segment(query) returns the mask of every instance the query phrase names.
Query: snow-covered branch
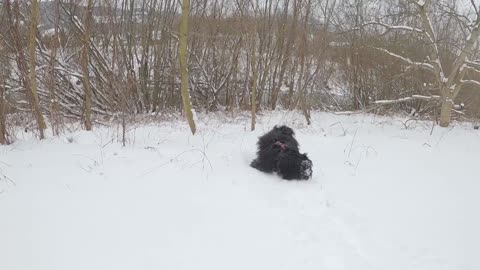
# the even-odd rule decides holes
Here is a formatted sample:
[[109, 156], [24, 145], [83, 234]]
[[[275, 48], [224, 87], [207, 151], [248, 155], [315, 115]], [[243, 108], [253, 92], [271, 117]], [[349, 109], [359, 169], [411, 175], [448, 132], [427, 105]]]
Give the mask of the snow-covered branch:
[[378, 100], [373, 103], [378, 104], [384, 105], [388, 104], [392, 104], [410, 101], [413, 100], [423, 100], [427, 101], [438, 100], [440, 99], [440, 96], [435, 95], [429, 96], [417, 95], [413, 95], [409, 97], [406, 97], [394, 100]]
[[465, 65], [464, 68], [470, 71], [477, 72], [475, 73], [480, 73], [480, 69], [470, 66]]
[[414, 67], [416, 67], [424, 69], [429, 71], [434, 72], [434, 67], [432, 64], [420, 62], [416, 62], [408, 58], [392, 52], [383, 48], [371, 47], [377, 50], [381, 51], [385, 53]]
[[413, 3], [417, 5], [418, 7], [423, 8], [427, 3], [427, 1], [430, 2], [429, 0], [412, 0], [408, 2]]
[[480, 82], [479, 82], [475, 80], [461, 80], [460, 83], [461, 81], [462, 85], [469, 85], [477, 87], [480, 87]]
[[474, 61], [466, 60], [465, 62], [466, 68], [473, 69], [474, 69], [478, 72], [480, 72], [480, 63]]
[[371, 22], [364, 23], [363, 26], [374, 25], [378, 25], [383, 27], [389, 30], [402, 30], [406, 31], [415, 32], [422, 34], [426, 33], [425, 32], [425, 30], [423, 29], [412, 27], [404, 25], [390, 25], [385, 23], [373, 21]]
[[[475, 62], [469, 62], [467, 58], [468, 56], [472, 54], [474, 45], [476, 43], [480, 36], [480, 21], [477, 17], [477, 22], [470, 35], [467, 39], [467, 40], [463, 48], [461, 53], [454, 62], [453, 67], [448, 77], [449, 82], [453, 82], [459, 70], [464, 64], [465, 63], [468, 65], [473, 66], [471, 65]], [[477, 67], [480, 66], [477, 62], [475, 64]]]

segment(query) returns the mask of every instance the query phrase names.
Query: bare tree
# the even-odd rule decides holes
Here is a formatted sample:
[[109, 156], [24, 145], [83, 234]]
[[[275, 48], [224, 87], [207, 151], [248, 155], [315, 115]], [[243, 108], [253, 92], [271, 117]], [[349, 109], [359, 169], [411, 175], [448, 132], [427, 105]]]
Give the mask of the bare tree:
[[[300, 9], [302, 0], [294, 0], [292, 4], [293, 6], [293, 15], [291, 19], [291, 23], [287, 24], [289, 20], [289, 14], [290, 0], [286, 0], [284, 3], [282, 18], [282, 26], [280, 26], [280, 32], [278, 36], [279, 56], [278, 54], [280, 67], [277, 67], [275, 69], [274, 74], [277, 70], [279, 68], [279, 73], [278, 80], [272, 89], [271, 100], [271, 109], [275, 109], [277, 105], [278, 97], [280, 88], [283, 84], [285, 74], [288, 68], [288, 64], [292, 61], [291, 57], [297, 33], [297, 26]], [[287, 25], [291, 26], [287, 30]]]
[[[307, 0], [306, 4], [306, 8], [302, 32], [301, 40], [299, 48], [300, 52], [299, 51], [300, 65], [300, 73], [299, 71], [300, 76], [304, 76], [305, 65], [305, 61], [307, 46], [308, 24], [310, 18], [311, 6], [311, 0]], [[297, 88], [299, 92], [301, 107], [301, 109], [307, 121], [307, 125], [311, 124], [310, 108], [307, 99], [307, 88], [305, 84], [307, 80], [303, 77], [300, 77], [298, 80]]]
[[249, 40], [250, 44], [250, 54], [251, 62], [250, 62], [252, 73], [250, 84], [251, 122], [251, 131], [255, 130], [256, 121], [257, 99], [258, 72], [257, 53], [257, 33], [258, 31], [257, 26], [258, 0], [255, 0], [255, 3], [252, 2], [252, 6], [254, 17], [253, 15], [254, 22], [253, 22]]
[[250, 38], [251, 61], [250, 63], [252, 72], [250, 84], [250, 88], [251, 122], [251, 131], [255, 130], [256, 121], [257, 99], [257, 86], [258, 76], [257, 57], [257, 53], [256, 46], [257, 48], [256, 35], [256, 27], [254, 27], [254, 30], [252, 35]]
[[38, 22], [39, 14], [39, 8], [37, 0], [32, 0], [31, 13], [31, 24], [29, 40], [30, 71], [30, 85], [32, 98], [32, 102], [31, 100], [33, 110], [37, 123], [40, 135], [40, 139], [44, 139], [45, 136], [44, 131], [46, 128], [46, 126], [44, 118], [40, 108], [40, 104], [38, 95], [37, 90], [36, 65], [36, 39]]
[[471, 1], [472, 6], [475, 11], [475, 16], [472, 20], [456, 12], [455, 8], [448, 3], [435, 3], [451, 9], [449, 15], [456, 20], [462, 21], [467, 34], [464, 39], [457, 52], [453, 52], [454, 56], [453, 62], [450, 62], [446, 54], [442, 54], [440, 49], [442, 43], [435, 30], [432, 18], [432, 3], [430, 0], [410, 0], [407, 2], [414, 5], [416, 9], [416, 14], [420, 21], [420, 26], [398, 25], [391, 25], [379, 21], [367, 22], [363, 26], [373, 25], [382, 27], [390, 31], [405, 31], [423, 38], [426, 42], [428, 49], [423, 59], [418, 60], [414, 60], [404, 55], [392, 51], [388, 49], [375, 47], [375, 49], [403, 62], [411, 69], [420, 69], [430, 73], [433, 77], [441, 98], [440, 126], [445, 127], [449, 127], [451, 120], [452, 109], [454, 101], [464, 86], [471, 85], [480, 86], [480, 82], [473, 79], [465, 80], [464, 78], [468, 71], [480, 72], [480, 62], [475, 62], [472, 58], [475, 44], [478, 40], [480, 36], [480, 15], [478, 7]]
[[187, 41], [188, 25], [188, 21], [190, 5], [190, 0], [182, 0], [182, 12], [180, 20], [180, 27], [179, 50], [179, 56], [181, 76], [181, 94], [184, 108], [187, 120], [189, 124], [192, 134], [195, 134], [196, 130], [192, 109], [188, 84], [188, 77], [189, 77], [187, 65]]
[[0, 75], [0, 79], [2, 79], [0, 82], [2, 83], [0, 86], [0, 145], [7, 144], [8, 144], [8, 138], [6, 122], [6, 111], [5, 90], [5, 85], [3, 73], [3, 70], [0, 70], [1, 74]]
[[[0, 78], [0, 145], [7, 144], [9, 143], [7, 129], [7, 102], [5, 98], [5, 94], [7, 85], [5, 80], [8, 76], [7, 70], [9, 69], [8, 58], [4, 57], [7, 53], [3, 48], [0, 48]], [[3, 10], [0, 5], [0, 14], [3, 15]]]
[[21, 75], [21, 80], [26, 91], [26, 96], [36, 120], [40, 136], [40, 140], [44, 138], [45, 123], [40, 108], [39, 99], [37, 94], [36, 75], [36, 60], [35, 56], [36, 38], [38, 19], [38, 1], [32, 1], [32, 12], [31, 25], [29, 33], [29, 39], [30, 69], [27, 65], [22, 38], [20, 34], [20, 19], [21, 21], [20, 9], [18, 1], [14, 2], [13, 9], [10, 0], [6, 0], [4, 3], [9, 23], [9, 31], [10, 37], [14, 44], [15, 56], [18, 69]]
[[89, 55], [90, 39], [90, 35], [93, 12], [93, 0], [88, 0], [87, 10], [85, 20], [85, 28], [83, 40], [82, 57], [83, 84], [84, 88], [85, 96], [85, 126], [86, 130], [92, 130], [91, 113], [91, 99], [92, 101], [90, 85], [89, 67], [88, 69], [89, 63]]
[[61, 45], [59, 29], [60, 9], [60, 0], [55, 0], [54, 5], [55, 9], [54, 18], [54, 31], [53, 38], [51, 46], [49, 64], [48, 89], [49, 90], [50, 106], [49, 110], [50, 116], [50, 123], [52, 130], [53, 135], [59, 135], [59, 129], [62, 121], [61, 116], [59, 110], [59, 106], [56, 95], [56, 77], [55, 70], [56, 64], [57, 48]]

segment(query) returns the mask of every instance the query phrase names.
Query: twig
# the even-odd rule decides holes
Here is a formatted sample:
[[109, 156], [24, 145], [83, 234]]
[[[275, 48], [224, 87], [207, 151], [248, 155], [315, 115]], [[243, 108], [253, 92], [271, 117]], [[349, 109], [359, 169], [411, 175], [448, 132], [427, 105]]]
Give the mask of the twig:
[[439, 144], [443, 139], [444, 136], [452, 130], [453, 130], [453, 126], [451, 126], [448, 130], [443, 133], [440, 138], [437, 142], [435, 148], [438, 148]]
[[[16, 183], [10, 178], [4, 174], [3, 173], [0, 169], [0, 176], [7, 180], [14, 186], [16, 186]], [[0, 180], [2, 180], [1, 177]]]
[[338, 112], [334, 112], [335, 115], [348, 115], [357, 114], [366, 113], [374, 110], [380, 107], [380, 105], [376, 105], [369, 108], [361, 109], [363, 110], [353, 111], [348, 111]]
[[13, 166], [9, 164], [1, 161], [0, 162], [1, 163], [9, 167], [11, 167]]
[[350, 148], [348, 154], [347, 159], [350, 159], [350, 155], [353, 147], [353, 145], [355, 141], [356, 136], [358, 131], [358, 129], [356, 129], [355, 133], [352, 139], [352, 141], [350, 145]]
[[160, 168], [175, 160], [179, 157], [186, 153], [194, 151], [197, 151], [203, 154], [203, 158], [207, 160], [210, 166], [210, 169], [213, 170], [213, 167], [205, 152], [199, 149], [191, 149], [182, 152], [175, 156], [171, 158], [167, 161], [147, 171], [140, 175], [140, 177], [143, 177], [151, 173], [156, 169]]
[[330, 125], [330, 127], [337, 125], [340, 125], [343, 131], [343, 136], [347, 135], [346, 134], [346, 131], [341, 122], [337, 122], [335, 123]]

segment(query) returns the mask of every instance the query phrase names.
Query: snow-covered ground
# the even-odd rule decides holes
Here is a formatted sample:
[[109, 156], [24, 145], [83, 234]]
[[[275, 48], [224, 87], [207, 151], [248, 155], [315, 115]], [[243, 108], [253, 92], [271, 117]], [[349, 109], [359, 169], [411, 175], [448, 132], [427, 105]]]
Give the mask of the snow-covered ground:
[[[401, 118], [391, 118], [368, 115], [339, 116], [323, 113], [313, 113], [313, 126], [304, 127], [302, 117], [293, 112], [277, 112], [261, 116], [255, 133], [248, 131], [249, 118], [241, 115], [232, 119], [213, 115], [199, 115], [197, 136], [190, 135], [184, 121], [170, 121], [132, 127], [128, 134], [129, 144], [125, 148], [117, 141], [119, 129], [97, 127], [94, 132], [77, 131], [40, 142], [29, 137], [20, 138], [12, 145], [0, 147], [0, 270], [44, 270], [168, 269], [300, 269], [320, 269], [455, 270], [480, 269], [480, 133], [465, 123], [448, 129], [435, 128], [431, 136], [431, 123], [409, 121], [406, 129]], [[284, 122], [294, 128], [303, 151], [308, 153], [314, 164], [314, 178], [309, 181], [284, 181], [275, 176], [258, 172], [248, 166], [255, 153], [256, 138], [274, 125]]]

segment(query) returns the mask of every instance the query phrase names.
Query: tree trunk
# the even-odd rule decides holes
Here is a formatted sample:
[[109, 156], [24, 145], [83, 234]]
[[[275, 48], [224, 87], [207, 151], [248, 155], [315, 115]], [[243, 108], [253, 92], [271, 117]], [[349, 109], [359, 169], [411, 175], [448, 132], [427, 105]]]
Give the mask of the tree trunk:
[[[251, 131], [255, 130], [256, 121], [257, 99], [257, 82], [258, 78], [257, 57], [256, 47], [257, 29], [257, 23], [256, 18], [255, 20], [251, 35], [251, 67], [252, 71], [251, 86], [250, 100], [251, 106]], [[255, 4], [254, 9], [255, 18], [257, 17], [258, 5], [258, 0], [256, 0]]]
[[86, 18], [85, 19], [85, 28], [83, 40], [82, 60], [83, 78], [83, 82], [85, 94], [85, 127], [88, 131], [92, 129], [91, 116], [91, 94], [89, 74], [88, 63], [89, 65], [89, 42], [90, 36], [91, 20], [93, 12], [93, 5], [92, 0], [89, 0], [88, 2]]
[[56, 0], [54, 5], [55, 5], [54, 35], [54, 39], [52, 42], [52, 47], [50, 52], [49, 67], [49, 73], [48, 84], [50, 103], [50, 123], [52, 130], [53, 135], [59, 135], [59, 128], [61, 120], [61, 116], [59, 114], [59, 106], [56, 95], [55, 90], [56, 85], [55, 76], [55, 69], [57, 53], [57, 47], [61, 46], [61, 43], [59, 35], [59, 18], [60, 14], [59, 7], [60, 3], [59, 0]]
[[39, 13], [38, 0], [33, 0], [32, 3], [31, 26], [30, 30], [29, 43], [30, 65], [30, 88], [32, 96], [32, 107], [37, 123], [40, 134], [40, 139], [44, 139], [45, 137], [44, 131], [46, 127], [45, 121], [40, 109], [39, 98], [37, 93], [36, 70], [36, 38], [38, 19]]
[[156, 112], [160, 111], [160, 83], [161, 77], [160, 70], [159, 70], [161, 66], [159, 62], [160, 60], [158, 54], [158, 52], [155, 52], [155, 58], [154, 63], [155, 61], [155, 66], [153, 72], [154, 72], [153, 79], [153, 91], [152, 104], [151, 109], [152, 107], [152, 112]]
[[181, 77], [181, 94], [183, 102], [185, 112], [190, 129], [193, 135], [196, 131], [196, 127], [193, 116], [192, 108], [188, 86], [188, 80], [187, 57], [187, 41], [188, 21], [190, 4], [190, 0], [182, 0], [182, 12], [180, 20], [180, 27], [179, 50], [179, 54]]
[[256, 45], [256, 30], [252, 38], [252, 58], [251, 62], [252, 68], [251, 89], [250, 97], [251, 105], [251, 131], [255, 131], [256, 119], [256, 110], [257, 106], [256, 102], [257, 98], [257, 76]]
[[441, 107], [440, 120], [440, 124], [438, 124], [442, 127], [447, 127], [450, 125], [451, 121], [451, 114], [453, 105], [453, 101], [448, 98], [447, 98], [442, 101]]
[[[300, 11], [300, 7], [301, 1], [294, 1], [293, 6], [293, 14], [292, 23], [290, 27], [286, 43], [286, 45], [281, 48], [285, 51], [281, 51], [282, 63], [281, 61], [280, 73], [278, 83], [272, 90], [271, 101], [271, 109], [275, 110], [277, 105], [279, 92], [281, 87], [282, 87], [284, 78], [288, 63], [291, 59], [292, 52], [297, 32], [297, 24], [298, 16]], [[289, 3], [287, 0], [285, 3], [287, 9], [286, 10], [287, 12]], [[287, 20], [286, 13], [283, 19]], [[284, 38], [282, 35], [280, 38]], [[283, 22], [286, 23], [286, 21]]]
[[302, 38], [300, 52], [300, 75], [298, 83], [298, 89], [300, 96], [301, 108], [307, 122], [307, 126], [311, 124], [311, 119], [309, 107], [309, 103], [307, 101], [307, 76], [304, 75], [306, 51], [307, 49], [307, 40], [308, 24], [310, 12], [311, 4], [311, 0], [308, 0], [306, 8], [306, 12], [304, 21]]
[[3, 86], [0, 86], [0, 145], [8, 144], [7, 136], [6, 123], [6, 104], [4, 98], [4, 90]]

